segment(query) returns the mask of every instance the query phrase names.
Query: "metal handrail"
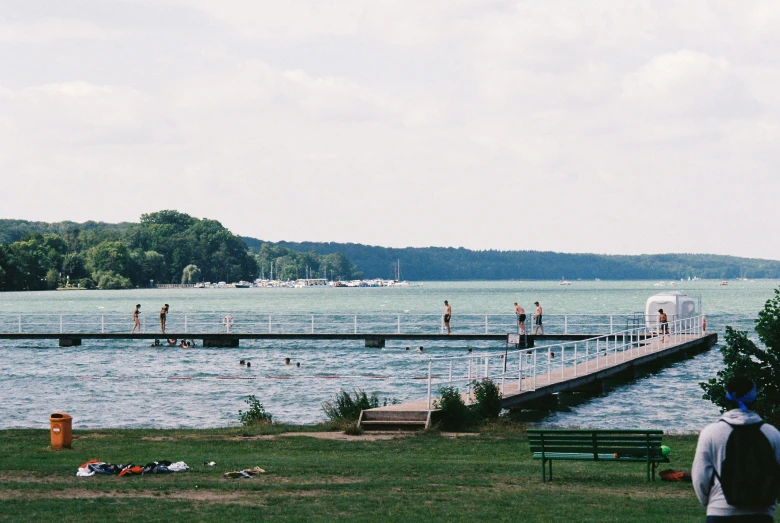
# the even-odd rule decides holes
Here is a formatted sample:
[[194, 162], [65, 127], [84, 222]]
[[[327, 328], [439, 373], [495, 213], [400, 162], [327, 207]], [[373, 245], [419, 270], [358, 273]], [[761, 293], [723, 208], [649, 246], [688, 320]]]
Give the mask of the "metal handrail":
[[[453, 379], [453, 365], [467, 359], [465, 382], [468, 386], [468, 397], [471, 397], [471, 383], [477, 378], [490, 379], [490, 360], [497, 361], [503, 369], [494, 376], [501, 379], [500, 390], [504, 392], [506, 379], [517, 380], [517, 392], [536, 390], [538, 376], [546, 376], [545, 385], [551, 385], [553, 374], [559, 372], [562, 379], [568, 374], [577, 377], [584, 362], [586, 374], [610, 365], [610, 358], [613, 366], [618, 360], [625, 361], [627, 349], [640, 348], [646, 355], [650, 346], [657, 341], [664, 342], [667, 336], [673, 344], [681, 343], [684, 336], [701, 336], [704, 332], [702, 322], [703, 316], [694, 316], [668, 322], [668, 330], [657, 321], [649, 327], [645, 325], [574, 342], [549, 344], [538, 347], [514, 350], [492, 355], [487, 353], [450, 357], [432, 357], [428, 359], [428, 390], [427, 405], [431, 408], [431, 392], [434, 379], [440, 379], [438, 374], [434, 374], [445, 362], [445, 368], [448, 372], [448, 385], [463, 382], [465, 378]], [[482, 364], [475, 364], [484, 359], [484, 369], [482, 376], [478, 376]], [[510, 365], [510, 359], [517, 357], [517, 363]], [[561, 354], [556, 361], [553, 354]]]
[[[259, 333], [263, 332], [296, 334], [303, 333], [396, 333], [417, 334], [443, 332], [442, 315], [434, 314], [390, 313], [380, 312], [358, 313], [307, 313], [301, 312], [269, 313], [213, 312], [168, 313], [167, 330], [194, 334], [218, 331]], [[0, 313], [0, 333], [33, 333], [45, 330], [66, 333], [100, 333], [121, 331], [132, 327], [131, 314], [110, 312], [98, 314], [70, 313], [24, 313], [20, 314]], [[555, 334], [589, 334], [609, 326], [609, 332], [613, 333], [615, 323], [634, 316], [630, 314], [552, 314], [544, 316], [546, 333]], [[467, 334], [503, 334], [517, 331], [516, 315], [512, 314], [461, 314], [453, 318], [452, 329], [456, 332]], [[140, 315], [143, 328], [153, 328], [160, 323], [155, 312]], [[530, 331], [532, 319], [529, 314], [526, 321], [526, 330]], [[227, 328], [225, 317], [232, 317], [232, 324]]]

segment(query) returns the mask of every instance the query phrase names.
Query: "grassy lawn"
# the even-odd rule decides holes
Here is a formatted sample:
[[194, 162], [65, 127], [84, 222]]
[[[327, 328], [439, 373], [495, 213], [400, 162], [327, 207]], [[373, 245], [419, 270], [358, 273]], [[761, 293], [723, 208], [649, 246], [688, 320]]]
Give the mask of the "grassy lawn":
[[[213, 430], [103, 430], [74, 432], [73, 450], [50, 450], [48, 430], [0, 430], [0, 521], [186, 521], [216, 521], [274, 519], [282, 520], [405, 521], [459, 521], [484, 519], [514, 521], [703, 521], [704, 515], [689, 483], [646, 482], [643, 464], [563, 462], [554, 463], [555, 482], [541, 484], [541, 462], [531, 460], [527, 440], [521, 431], [497, 428], [475, 436], [450, 437], [433, 433], [370, 441], [352, 437], [349, 441], [279, 435], [283, 432], [313, 431], [311, 427], [272, 426], [252, 429], [232, 428]], [[76, 468], [90, 459], [142, 465], [157, 460], [185, 461], [192, 467], [190, 471], [165, 475], [75, 477]], [[672, 449], [670, 468], [690, 470], [696, 436], [668, 437], [664, 440]], [[258, 466], [268, 472], [253, 479], [223, 479], [222, 472]], [[203, 462], [216, 461], [215, 468], [205, 467]]]

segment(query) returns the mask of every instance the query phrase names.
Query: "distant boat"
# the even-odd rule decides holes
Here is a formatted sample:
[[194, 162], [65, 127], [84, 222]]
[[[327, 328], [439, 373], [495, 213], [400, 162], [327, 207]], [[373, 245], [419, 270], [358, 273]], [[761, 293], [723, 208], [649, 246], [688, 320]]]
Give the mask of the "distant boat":
[[723, 286], [728, 286], [728, 281], [723, 281], [718, 285]]
[[661, 287], [665, 286], [665, 283], [663, 282], [659, 282], [652, 284], [655, 286]]
[[571, 283], [570, 282], [566, 280], [562, 277], [561, 282], [560, 280], [559, 285], [571, 285]]
[[599, 278], [595, 278], [595, 280], [593, 281], [599, 282], [602, 280]]
[[251, 283], [242, 280], [237, 283], [234, 283], [233, 286], [235, 288], [249, 288], [251, 287]]

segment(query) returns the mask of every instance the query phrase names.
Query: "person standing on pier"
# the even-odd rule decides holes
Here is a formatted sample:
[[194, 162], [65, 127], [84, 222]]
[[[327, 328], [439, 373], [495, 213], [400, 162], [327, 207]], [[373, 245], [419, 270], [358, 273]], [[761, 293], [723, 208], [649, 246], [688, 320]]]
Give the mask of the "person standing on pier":
[[665, 339], [665, 334], [669, 334], [668, 316], [662, 309], [658, 309], [659, 317], [659, 334]]
[[516, 302], [514, 304], [515, 312], [517, 316], [517, 320], [520, 334], [525, 336], [526, 332], [525, 326], [526, 314], [524, 308]]
[[445, 328], [446, 327], [448, 336], [451, 332], [450, 327], [451, 311], [451, 307], [448, 302], [447, 300], [444, 301], [445, 307], [445, 311], [443, 319], [444, 323]]
[[140, 317], [139, 316], [141, 312], [140, 310], [141, 306], [140, 304], [137, 304], [134, 311], [132, 315], [134, 324], [132, 329], [131, 334], [135, 333], [136, 328], [137, 328], [139, 333], [141, 333]]
[[534, 335], [538, 335], [541, 328], [541, 335], [544, 335], [543, 325], [542, 321], [542, 317], [543, 309], [538, 301], [533, 303], [536, 305], [536, 311], [532, 318], [534, 318], [535, 330]]
[[168, 311], [169, 309], [169, 305], [164, 303], [164, 307], [161, 309], [160, 314], [160, 321], [162, 333], [164, 334], [166, 325]]

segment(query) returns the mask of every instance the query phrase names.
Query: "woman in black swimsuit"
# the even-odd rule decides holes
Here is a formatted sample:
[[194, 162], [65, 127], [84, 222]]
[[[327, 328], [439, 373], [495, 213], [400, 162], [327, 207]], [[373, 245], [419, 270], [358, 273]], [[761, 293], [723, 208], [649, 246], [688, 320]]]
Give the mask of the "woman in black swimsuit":
[[141, 327], [140, 322], [139, 315], [141, 311], [140, 310], [141, 305], [137, 304], [132, 316], [133, 316], [133, 320], [134, 324], [131, 333], [135, 333], [136, 328], [137, 328], [139, 333], [141, 332]]
[[161, 309], [160, 314], [160, 321], [162, 333], [164, 334], [166, 325], [168, 311], [169, 309], [169, 305], [164, 303], [164, 307]]

